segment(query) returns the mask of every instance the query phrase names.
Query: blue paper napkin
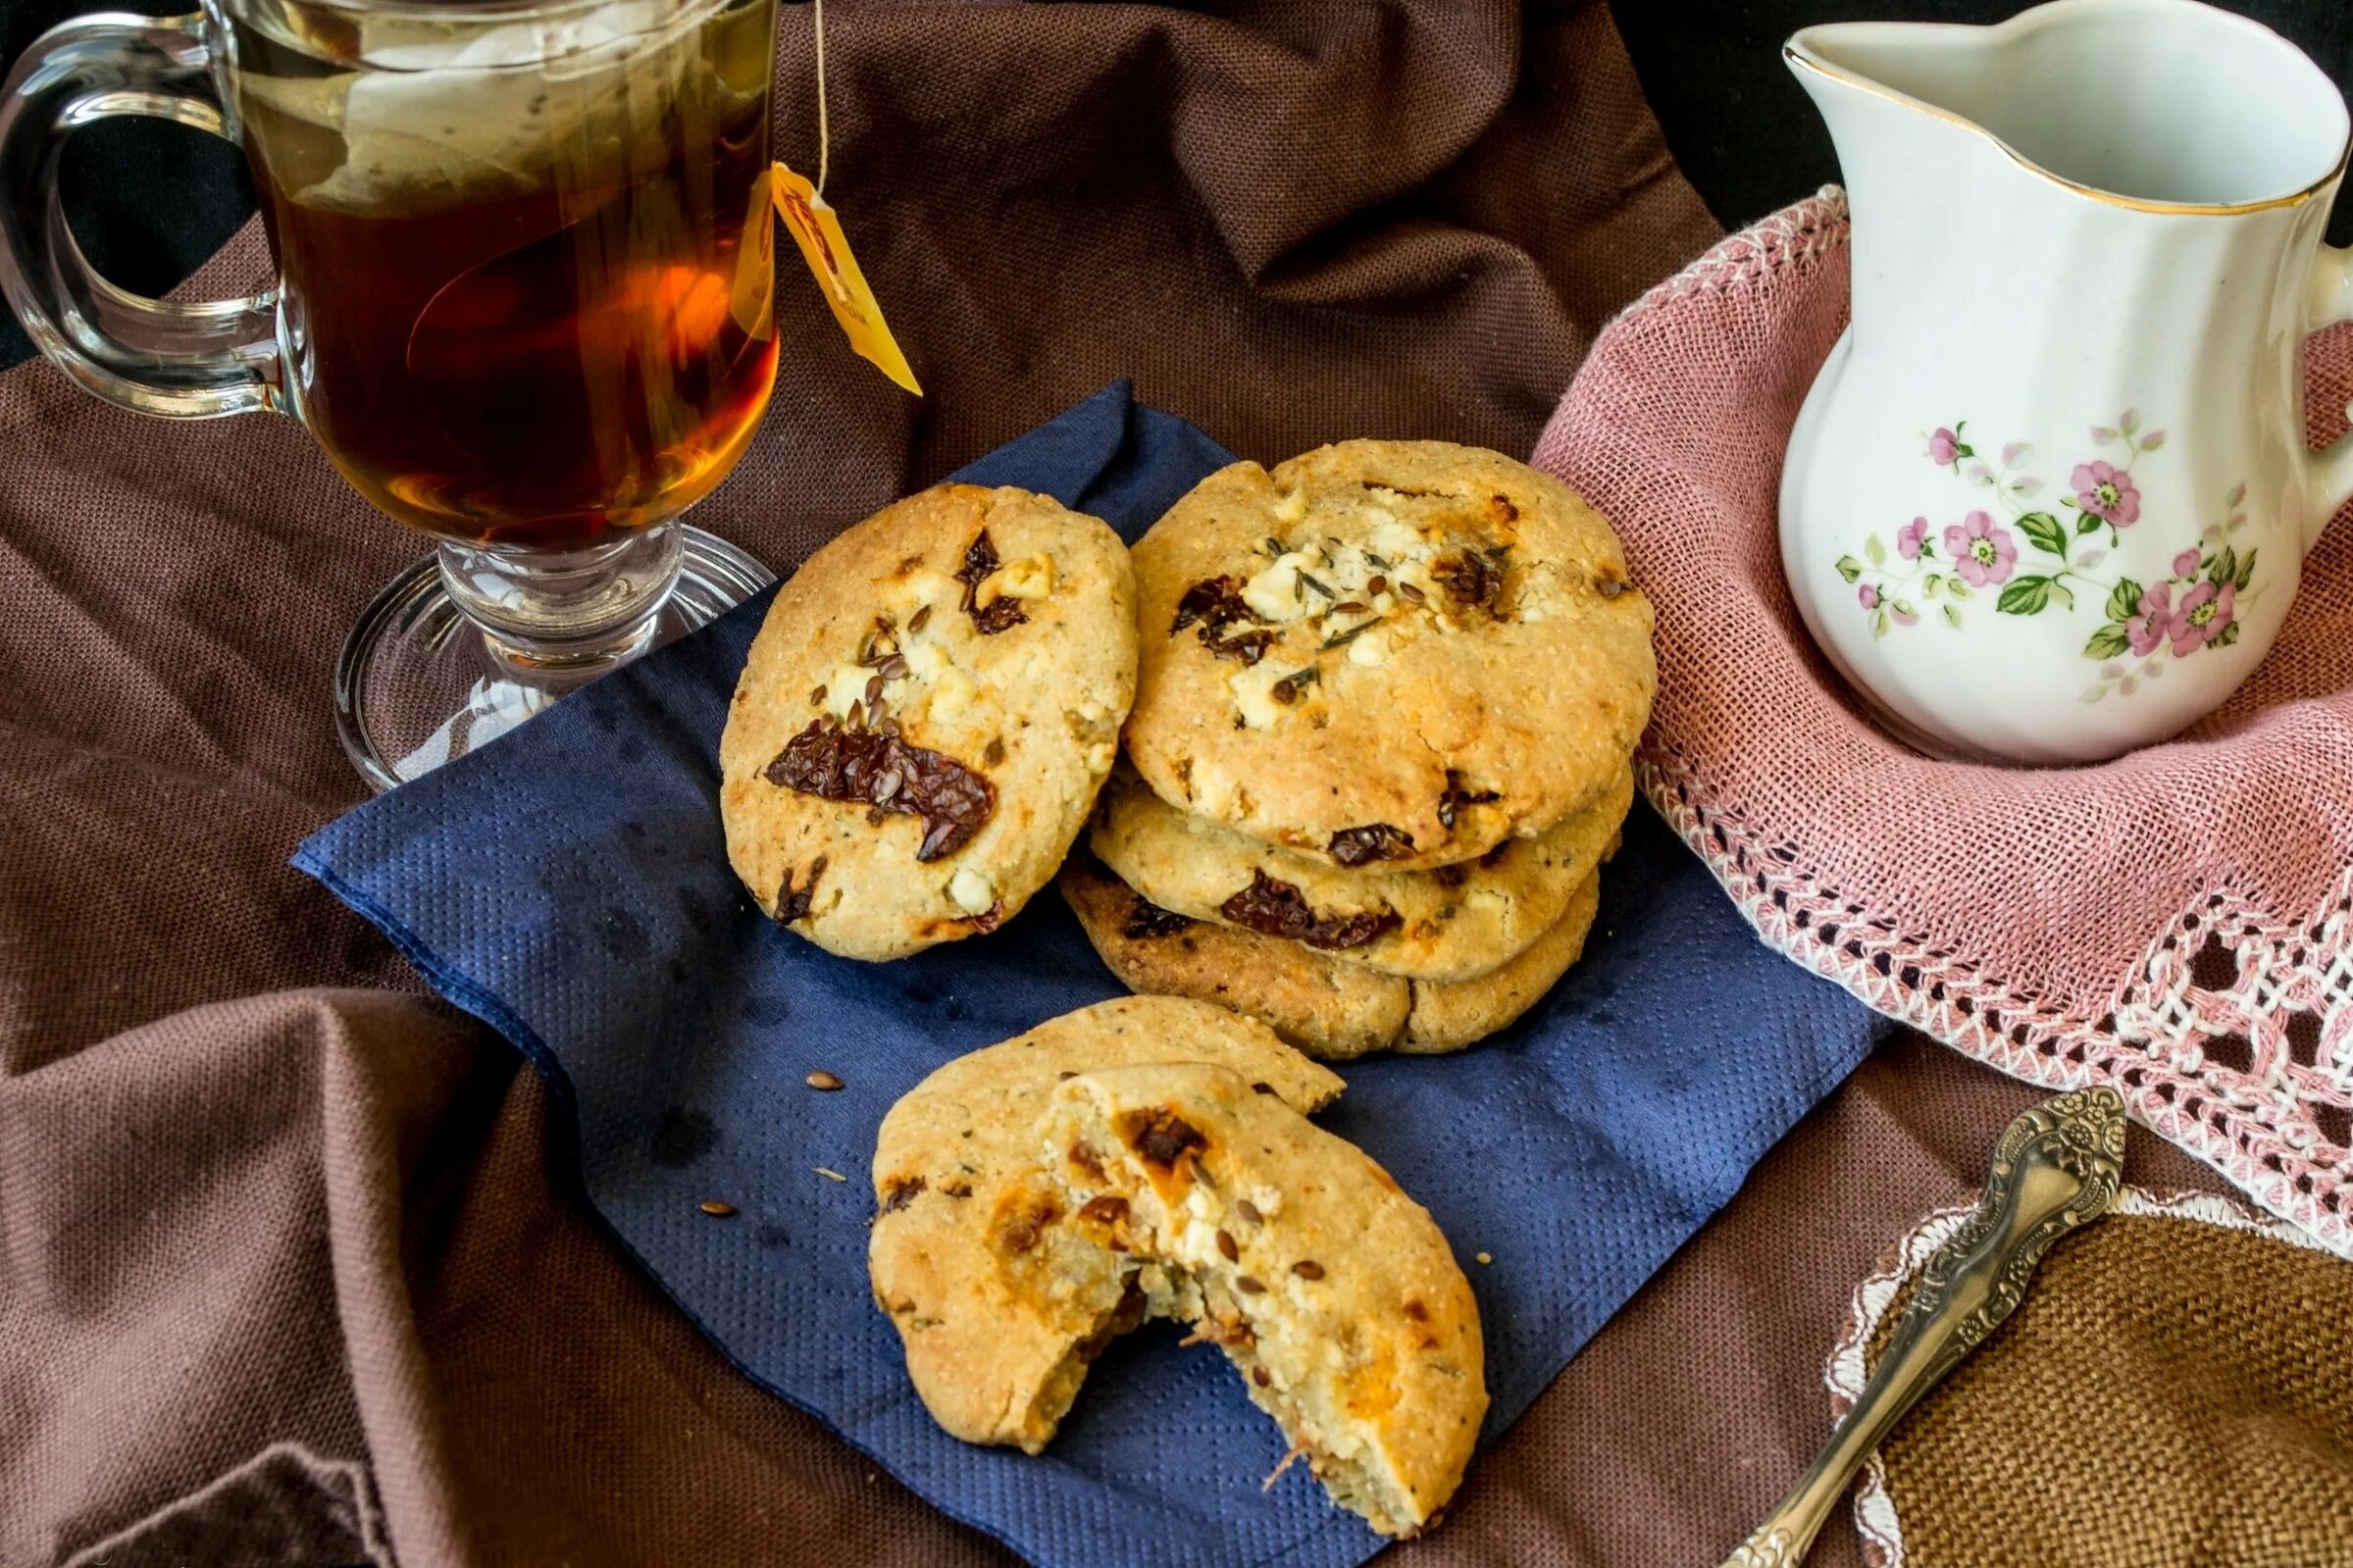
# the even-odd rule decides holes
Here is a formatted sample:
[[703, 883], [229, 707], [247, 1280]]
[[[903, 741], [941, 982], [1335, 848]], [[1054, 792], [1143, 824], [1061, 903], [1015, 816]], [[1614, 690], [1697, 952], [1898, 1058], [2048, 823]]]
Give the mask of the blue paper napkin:
[[[548, 1077], [578, 1138], [555, 1150], [623, 1245], [749, 1377], [816, 1416], [938, 1506], [1045, 1565], [1349, 1568], [1382, 1543], [1300, 1470], [1260, 1492], [1285, 1445], [1212, 1346], [1178, 1347], [1167, 1325], [1134, 1334], [1100, 1360], [1061, 1433], [1043, 1457], [962, 1445], [934, 1427], [907, 1383], [895, 1333], [870, 1299], [865, 1265], [874, 1134], [892, 1101], [942, 1062], [1120, 990], [1050, 888], [1000, 933], [877, 967], [836, 959], [762, 919], [728, 869], [716, 804], [718, 741], [735, 679], [766, 607], [766, 594], [705, 630], [584, 689], [503, 739], [346, 815], [304, 843], [294, 861], [385, 933], [443, 995], [505, 1035]], [[1485, 1323], [1493, 1442], [1587, 1339], [1733, 1192], [1756, 1160], [1862, 1059], [1875, 1032], [1872, 1014], [1761, 945], [1696, 858], [1638, 805], [1581, 964], [1519, 1025], [1464, 1054], [1344, 1063], [1348, 1091], [1321, 1121], [1370, 1151], [1433, 1211], [1471, 1277]], [[963, 472], [968, 481], [1021, 483], [1104, 518], [1131, 540], [1227, 453], [1188, 424], [1133, 402], [1122, 382]], [[817, 1069], [844, 1080], [837, 1093], [803, 1086]], [[701, 1213], [705, 1198], [736, 1205], [727, 1219]]]

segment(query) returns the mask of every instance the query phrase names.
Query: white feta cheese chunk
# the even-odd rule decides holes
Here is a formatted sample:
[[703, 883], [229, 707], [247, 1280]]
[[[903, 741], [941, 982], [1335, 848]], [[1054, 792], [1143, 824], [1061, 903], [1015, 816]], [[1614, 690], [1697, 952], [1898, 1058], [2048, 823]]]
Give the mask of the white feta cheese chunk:
[[967, 915], [978, 916], [986, 913], [997, 901], [994, 885], [986, 876], [969, 867], [962, 867], [956, 871], [947, 887], [947, 897]]

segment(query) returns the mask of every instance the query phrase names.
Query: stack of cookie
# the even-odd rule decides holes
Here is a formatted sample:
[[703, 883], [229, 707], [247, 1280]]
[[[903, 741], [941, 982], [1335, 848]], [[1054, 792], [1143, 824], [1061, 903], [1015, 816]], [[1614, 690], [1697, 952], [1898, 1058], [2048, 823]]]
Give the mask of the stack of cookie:
[[1320, 449], [1272, 470], [1242, 462], [1208, 478], [1154, 526], [1133, 552], [1142, 647], [1126, 754], [1061, 885], [1099, 952], [1132, 989], [1207, 998], [1268, 1022], [1285, 1037], [1321, 1056], [1458, 1049], [1516, 1019], [1577, 959], [1598, 904], [1598, 876], [1633, 796], [1629, 760], [1656, 692], [1651, 608], [1630, 582], [1619, 542], [1605, 521], [1558, 481], [1494, 453], [1443, 443], [1354, 441]]

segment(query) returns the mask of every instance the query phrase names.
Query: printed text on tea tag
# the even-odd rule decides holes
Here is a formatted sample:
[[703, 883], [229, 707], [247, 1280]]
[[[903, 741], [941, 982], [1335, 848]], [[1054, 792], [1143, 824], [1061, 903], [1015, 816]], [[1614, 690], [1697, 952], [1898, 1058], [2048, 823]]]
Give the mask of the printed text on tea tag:
[[793, 235], [851, 347], [907, 391], [921, 396], [921, 389], [854, 258], [837, 214], [806, 179], [780, 161], [775, 166], [770, 183], [777, 212]]

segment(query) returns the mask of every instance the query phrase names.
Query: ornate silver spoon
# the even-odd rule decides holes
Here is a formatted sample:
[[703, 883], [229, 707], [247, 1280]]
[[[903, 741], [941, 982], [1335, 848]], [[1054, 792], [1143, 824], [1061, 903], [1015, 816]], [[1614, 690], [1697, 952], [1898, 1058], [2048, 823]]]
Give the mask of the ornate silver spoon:
[[2123, 1100], [2115, 1090], [2102, 1087], [2059, 1096], [2022, 1114], [2002, 1133], [1981, 1198], [1959, 1232], [1921, 1266], [1910, 1308], [1859, 1399], [1797, 1486], [1726, 1561], [1723, 1568], [1789, 1568], [1803, 1558], [1858, 1470], [1907, 1412], [2016, 1310], [2041, 1258], [2060, 1237], [2108, 1211], [2119, 1189], [2126, 1121]]

